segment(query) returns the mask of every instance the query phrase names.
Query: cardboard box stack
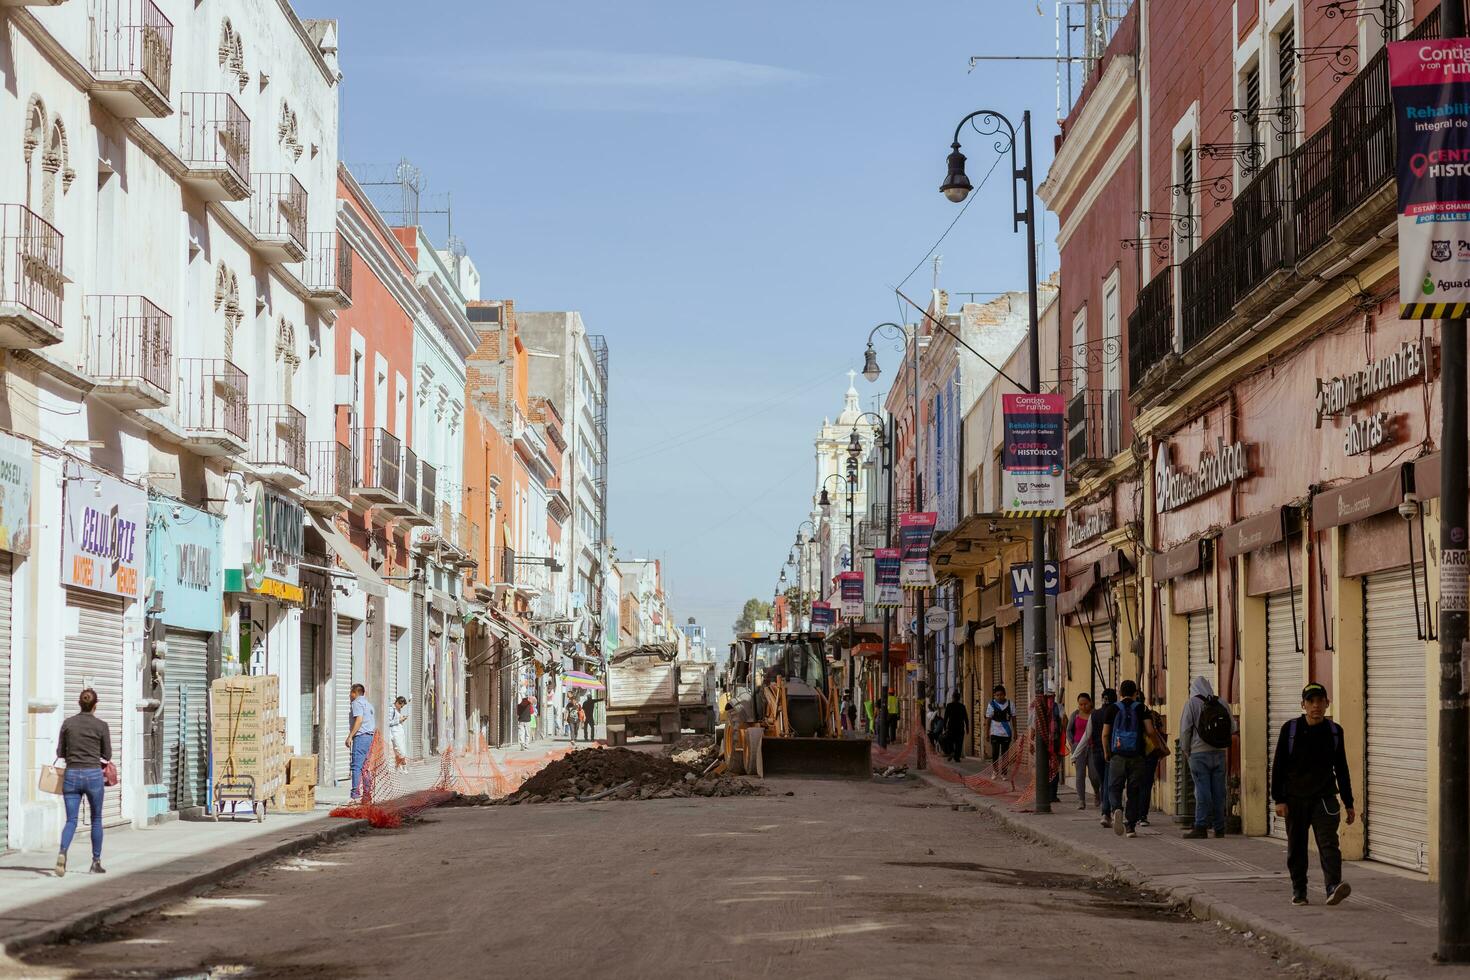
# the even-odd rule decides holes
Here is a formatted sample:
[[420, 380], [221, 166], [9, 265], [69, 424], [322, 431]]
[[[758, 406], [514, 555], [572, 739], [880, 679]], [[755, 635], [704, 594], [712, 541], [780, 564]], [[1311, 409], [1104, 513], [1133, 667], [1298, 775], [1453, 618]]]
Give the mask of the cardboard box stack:
[[281, 808], [286, 812], [311, 812], [315, 807], [315, 789], [318, 777], [318, 764], [316, 755], [290, 757], [288, 762], [286, 783], [281, 804]]
[[271, 675], [221, 677], [211, 684], [211, 742], [215, 782], [248, 777], [254, 780], [256, 800], [272, 800], [285, 785], [288, 753], [285, 734], [285, 721], [280, 712], [278, 677]]

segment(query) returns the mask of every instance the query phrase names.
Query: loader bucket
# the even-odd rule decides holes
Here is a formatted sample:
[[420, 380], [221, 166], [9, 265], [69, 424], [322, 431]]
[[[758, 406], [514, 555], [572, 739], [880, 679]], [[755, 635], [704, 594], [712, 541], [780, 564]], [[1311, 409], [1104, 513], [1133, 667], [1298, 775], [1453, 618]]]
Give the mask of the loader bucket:
[[816, 737], [766, 737], [760, 740], [764, 776], [804, 776], [816, 778], [837, 778], [868, 779], [872, 777], [870, 739], [823, 738]]

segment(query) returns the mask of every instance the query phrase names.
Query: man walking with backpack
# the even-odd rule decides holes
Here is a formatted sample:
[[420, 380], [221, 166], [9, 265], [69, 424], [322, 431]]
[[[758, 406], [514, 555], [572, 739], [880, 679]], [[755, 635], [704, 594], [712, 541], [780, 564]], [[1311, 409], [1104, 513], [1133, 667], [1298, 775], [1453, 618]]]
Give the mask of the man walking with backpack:
[[988, 722], [988, 731], [991, 745], [993, 766], [997, 774], [1003, 774], [1007, 766], [1006, 754], [1011, 744], [1013, 731], [1014, 708], [1007, 699], [1006, 687], [996, 684], [992, 692], [992, 699], [986, 707], [985, 716]]
[[1287, 862], [1293, 888], [1292, 905], [1307, 906], [1308, 830], [1314, 834], [1325, 882], [1328, 906], [1338, 904], [1350, 895], [1350, 886], [1342, 880], [1342, 861], [1338, 836], [1339, 817], [1344, 808], [1348, 825], [1354, 824], [1356, 815], [1341, 726], [1325, 718], [1330, 702], [1325, 686], [1310, 682], [1302, 691], [1303, 715], [1286, 723], [1279, 734], [1271, 772], [1271, 793], [1277, 815], [1285, 819], [1288, 838]]
[[1191, 696], [1181, 712], [1179, 731], [1181, 752], [1187, 763], [1195, 794], [1194, 828], [1183, 835], [1186, 839], [1206, 839], [1212, 826], [1218, 839], [1226, 835], [1226, 756], [1236, 726], [1228, 708], [1214, 693], [1211, 683], [1203, 676], [1196, 676], [1191, 682]]
[[1144, 786], [1148, 774], [1146, 767], [1153, 764], [1147, 757], [1147, 736], [1158, 737], [1154, 725], [1138, 698], [1138, 688], [1133, 680], [1127, 679], [1118, 686], [1122, 701], [1103, 710], [1103, 741], [1105, 757], [1108, 763], [1109, 791], [1109, 805], [1113, 806], [1112, 825], [1116, 835], [1135, 838], [1137, 823], [1146, 816]]

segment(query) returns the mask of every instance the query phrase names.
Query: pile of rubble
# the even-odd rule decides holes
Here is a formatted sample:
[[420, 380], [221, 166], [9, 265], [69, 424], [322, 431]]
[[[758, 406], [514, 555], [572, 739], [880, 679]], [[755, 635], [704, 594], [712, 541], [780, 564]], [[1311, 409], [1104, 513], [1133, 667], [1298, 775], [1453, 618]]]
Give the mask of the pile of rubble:
[[697, 797], [718, 797], [765, 794], [766, 790], [756, 783], [724, 775], [704, 774], [704, 767], [696, 768], [666, 757], [615, 747], [576, 751], [551, 763], [524, 783], [518, 791], [502, 799], [492, 801], [492, 805], [512, 805], [557, 802], [593, 802], [603, 800], [637, 800]]
[[676, 762], [702, 770], [715, 760], [718, 753], [714, 737], [706, 735], [694, 735], [681, 738], [676, 742], [663, 748], [664, 755]]

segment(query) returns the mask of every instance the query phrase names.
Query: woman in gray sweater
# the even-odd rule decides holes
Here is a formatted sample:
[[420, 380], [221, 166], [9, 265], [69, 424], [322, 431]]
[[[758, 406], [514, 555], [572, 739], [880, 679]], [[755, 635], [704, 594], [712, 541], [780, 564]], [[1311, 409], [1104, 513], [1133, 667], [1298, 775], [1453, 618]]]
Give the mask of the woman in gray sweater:
[[61, 838], [56, 874], [61, 877], [66, 872], [67, 854], [76, 830], [83, 796], [87, 798], [89, 806], [93, 873], [105, 873], [100, 861], [103, 841], [103, 821], [102, 814], [105, 788], [103, 768], [111, 759], [112, 749], [109, 725], [95, 714], [98, 698], [94, 689], [86, 688], [80, 694], [78, 700], [80, 711], [63, 722], [57, 744], [57, 759], [64, 759], [66, 764], [63, 786], [66, 821]]

